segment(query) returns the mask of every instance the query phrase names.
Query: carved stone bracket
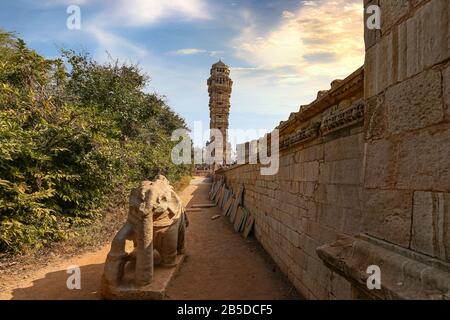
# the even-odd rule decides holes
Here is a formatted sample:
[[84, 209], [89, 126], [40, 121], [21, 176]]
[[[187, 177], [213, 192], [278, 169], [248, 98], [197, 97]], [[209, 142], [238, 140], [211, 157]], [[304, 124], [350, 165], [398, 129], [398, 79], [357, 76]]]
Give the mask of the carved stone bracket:
[[[375, 299], [427, 299], [450, 300], [450, 264], [441, 261], [366, 235], [359, 235], [354, 237], [342, 236], [335, 242], [318, 247], [316, 252], [328, 268], [346, 278], [363, 296]], [[380, 267], [380, 289], [369, 289], [366, 282], [371, 274], [367, 274], [367, 268], [374, 265]]]
[[351, 126], [360, 122], [364, 120], [364, 101], [359, 101], [351, 106], [337, 113], [332, 113], [324, 118], [322, 121], [321, 129], [323, 136], [342, 129]]

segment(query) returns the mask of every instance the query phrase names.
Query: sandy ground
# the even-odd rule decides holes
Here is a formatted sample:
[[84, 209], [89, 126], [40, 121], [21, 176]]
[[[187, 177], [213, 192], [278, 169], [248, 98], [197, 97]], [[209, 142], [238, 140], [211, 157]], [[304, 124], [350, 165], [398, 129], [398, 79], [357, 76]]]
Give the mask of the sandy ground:
[[[220, 213], [219, 209], [214, 207], [195, 212], [188, 212], [190, 223], [187, 233], [187, 256], [179, 272], [172, 281], [167, 291], [168, 298], [173, 299], [298, 299], [295, 289], [289, 284], [257, 242], [252, 237], [246, 240], [236, 233], [225, 216], [215, 220], [211, 220], [212, 216]], [[77, 257], [61, 260], [46, 267], [36, 270], [26, 270], [21, 274], [14, 275], [0, 284], [0, 299], [100, 299], [98, 292], [105, 259], [109, 249], [109, 244], [97, 251], [81, 255]], [[190, 185], [179, 194], [186, 206], [196, 203], [209, 203], [208, 194], [210, 186], [204, 178], [198, 177], [192, 180]], [[81, 290], [67, 290], [66, 282], [69, 276], [66, 269], [72, 266], [79, 266], [81, 271]]]

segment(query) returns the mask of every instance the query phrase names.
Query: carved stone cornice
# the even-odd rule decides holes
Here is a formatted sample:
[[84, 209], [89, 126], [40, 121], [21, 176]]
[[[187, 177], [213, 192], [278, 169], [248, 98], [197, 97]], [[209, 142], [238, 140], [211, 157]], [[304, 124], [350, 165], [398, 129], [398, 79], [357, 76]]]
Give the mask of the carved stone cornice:
[[364, 101], [360, 100], [349, 107], [341, 111], [331, 113], [331, 114], [323, 118], [321, 128], [323, 135], [326, 135], [336, 131], [353, 125], [363, 121], [364, 119]]
[[317, 123], [313, 123], [311, 126], [304, 128], [300, 129], [292, 134], [288, 135], [286, 138], [281, 141], [280, 145], [280, 149], [283, 149], [297, 144], [302, 143], [313, 140], [319, 136], [320, 122], [315, 122]]
[[295, 113], [286, 121], [282, 121], [277, 128], [281, 131], [289, 131], [289, 127], [298, 125], [298, 123], [303, 122], [321, 113], [330, 107], [339, 104], [340, 101], [359, 94], [362, 96], [364, 89], [364, 68], [362, 66], [343, 80], [336, 80], [332, 82], [331, 89], [326, 91], [321, 91], [316, 100], [309, 104], [301, 107], [299, 111]]

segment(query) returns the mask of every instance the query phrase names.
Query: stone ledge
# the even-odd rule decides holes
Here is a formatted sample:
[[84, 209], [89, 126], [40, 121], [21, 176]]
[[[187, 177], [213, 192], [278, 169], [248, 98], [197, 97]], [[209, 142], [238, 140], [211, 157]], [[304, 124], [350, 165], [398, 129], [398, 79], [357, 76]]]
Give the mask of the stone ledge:
[[102, 285], [101, 294], [104, 299], [111, 300], [161, 300], [166, 299], [166, 290], [170, 282], [178, 271], [185, 258], [185, 254], [177, 255], [176, 266], [171, 268], [157, 267], [154, 268], [154, 275], [151, 284], [143, 287], [135, 287], [131, 280], [133, 277], [131, 273], [128, 274], [127, 270], [125, 270], [125, 283], [116, 288], [105, 285], [102, 278]]
[[[327, 267], [336, 272], [351, 282], [354, 287], [368, 297], [374, 299], [417, 299], [450, 300], [450, 264], [438, 260], [365, 235], [359, 235], [354, 237], [342, 236], [335, 242], [321, 246], [316, 249], [318, 255], [323, 261]], [[366, 283], [369, 276], [366, 272], [369, 265], [378, 265], [381, 270], [381, 290], [368, 290]]]

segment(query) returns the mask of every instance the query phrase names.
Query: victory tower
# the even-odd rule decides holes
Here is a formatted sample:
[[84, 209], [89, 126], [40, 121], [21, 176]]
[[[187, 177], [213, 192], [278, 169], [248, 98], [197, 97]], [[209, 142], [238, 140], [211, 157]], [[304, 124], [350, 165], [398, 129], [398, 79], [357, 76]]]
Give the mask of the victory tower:
[[223, 155], [224, 156], [223, 163], [225, 163], [227, 159], [230, 159], [228, 140], [228, 134], [230, 103], [230, 99], [233, 81], [229, 78], [230, 72], [229, 67], [221, 61], [220, 61], [212, 65], [210, 72], [210, 77], [207, 82], [210, 101], [209, 99], [210, 121], [210, 129], [217, 129], [221, 131], [223, 138], [223, 144], [224, 148]]

